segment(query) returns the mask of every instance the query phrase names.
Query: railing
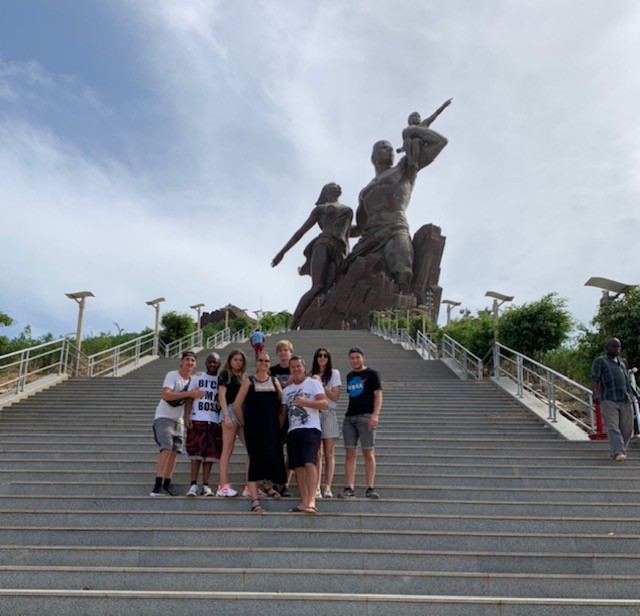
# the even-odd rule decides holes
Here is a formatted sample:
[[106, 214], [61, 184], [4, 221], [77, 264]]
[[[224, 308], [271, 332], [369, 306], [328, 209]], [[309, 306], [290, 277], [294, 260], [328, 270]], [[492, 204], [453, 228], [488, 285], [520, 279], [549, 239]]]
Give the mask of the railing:
[[233, 333], [231, 340], [232, 343], [240, 343], [238, 344], [244, 343], [247, 339], [245, 329], [243, 329]]
[[405, 350], [415, 350], [415, 342], [407, 330], [403, 328], [403, 329], [398, 330], [398, 341]]
[[589, 433], [595, 432], [595, 428], [592, 392], [587, 388], [542, 364], [497, 342], [492, 349], [494, 378], [498, 379], [506, 377], [514, 381], [516, 385], [518, 397], [523, 397], [525, 390], [545, 402], [548, 408], [548, 420], [556, 422], [559, 413]]
[[164, 345], [164, 357], [176, 357], [185, 351], [190, 350], [196, 347], [203, 347], [203, 337], [202, 330], [198, 330], [187, 335], [180, 339]]
[[232, 341], [231, 335], [230, 328], [225, 328], [214, 335], [210, 337], [206, 340], [206, 348], [220, 348]]
[[85, 376], [87, 372], [87, 358], [66, 338], [56, 340], [0, 356], [0, 394], [22, 393], [29, 384], [45, 377], [55, 375], [70, 374]]
[[94, 354], [87, 358], [88, 365], [87, 376], [91, 377], [104, 375], [115, 376], [125, 367], [137, 365], [142, 357], [157, 355], [155, 333], [149, 333], [116, 346]]
[[429, 333], [425, 334], [421, 331], [417, 331], [415, 345], [415, 350], [425, 359], [433, 360], [439, 358], [438, 347], [433, 339], [433, 334]]
[[451, 359], [459, 369], [461, 374], [462, 379], [466, 380], [470, 377], [481, 381], [483, 377], [483, 364], [482, 360], [445, 333], [442, 338], [441, 347], [441, 355], [442, 359]]

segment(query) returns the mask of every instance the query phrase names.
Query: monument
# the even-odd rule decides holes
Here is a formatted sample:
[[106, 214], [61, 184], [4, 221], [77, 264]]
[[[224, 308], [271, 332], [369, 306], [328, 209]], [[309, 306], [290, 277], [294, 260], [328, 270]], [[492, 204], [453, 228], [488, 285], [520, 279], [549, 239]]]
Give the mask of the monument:
[[[371, 157], [376, 176], [361, 190], [354, 223], [351, 227], [351, 209], [336, 202], [341, 193], [339, 185], [331, 184], [326, 185], [311, 215], [273, 260], [272, 265], [277, 265], [287, 251], [317, 222], [323, 233], [305, 249], [306, 263], [299, 271], [300, 275], [311, 274], [313, 287], [301, 299], [295, 312], [293, 326], [303, 329], [338, 329], [342, 321], [351, 322], [354, 318], [363, 326], [368, 324], [370, 310], [387, 310], [395, 308], [405, 311], [430, 304], [431, 319], [437, 319], [442, 290], [438, 285], [441, 261], [445, 240], [439, 227], [429, 224], [421, 227], [411, 239], [405, 212], [409, 204], [418, 172], [433, 162], [447, 144], [447, 139], [430, 128], [430, 124], [452, 101], [448, 100], [422, 123], [416, 111], [409, 116], [409, 126], [403, 130], [403, 150], [408, 153], [394, 166], [394, 149], [388, 141], [379, 141], [374, 144]], [[347, 236], [360, 238], [348, 255]], [[341, 211], [338, 223], [328, 216], [335, 211]]]

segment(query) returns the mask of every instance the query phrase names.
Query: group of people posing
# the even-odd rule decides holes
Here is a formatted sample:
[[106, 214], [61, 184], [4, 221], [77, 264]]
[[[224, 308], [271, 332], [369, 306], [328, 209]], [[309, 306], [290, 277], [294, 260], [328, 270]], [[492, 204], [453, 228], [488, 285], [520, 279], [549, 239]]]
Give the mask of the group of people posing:
[[[184, 452], [186, 431], [186, 453], [191, 462], [190, 486], [186, 495], [233, 497], [238, 495], [229, 482], [229, 465], [237, 437], [242, 441], [247, 453], [244, 470], [246, 482], [241, 494], [250, 498], [252, 512], [265, 512], [260, 498], [291, 496], [290, 482], [294, 473], [300, 501], [288, 511], [292, 513], [317, 513], [317, 498], [333, 498], [332, 486], [335, 469], [335, 443], [341, 432], [336, 411], [341, 388], [340, 372], [333, 367], [331, 353], [324, 347], [316, 349], [309, 372], [302, 357], [294, 355], [291, 341], [280, 340], [275, 349], [278, 362], [273, 365], [269, 354], [263, 350], [256, 353], [254, 374], [248, 375], [246, 354], [240, 348], [231, 351], [223, 368], [218, 353], [210, 353], [205, 360], [206, 372], [195, 372], [198, 357], [191, 351], [182, 353], [179, 369], [166, 374], [153, 425], [154, 435], [160, 450], [156, 465], [156, 477], [151, 496], [177, 495], [171, 481], [179, 453]], [[365, 366], [365, 355], [360, 347], [349, 349], [348, 357], [351, 369], [347, 376], [348, 407], [342, 425], [345, 453], [345, 486], [337, 498], [354, 498], [358, 442], [363, 454], [366, 484], [365, 497], [380, 498], [374, 486], [376, 469], [374, 444], [382, 403], [382, 389], [378, 372]], [[213, 462], [219, 462], [219, 481], [215, 491], [209, 486]], [[202, 485], [199, 490], [198, 480], [202, 470]]]

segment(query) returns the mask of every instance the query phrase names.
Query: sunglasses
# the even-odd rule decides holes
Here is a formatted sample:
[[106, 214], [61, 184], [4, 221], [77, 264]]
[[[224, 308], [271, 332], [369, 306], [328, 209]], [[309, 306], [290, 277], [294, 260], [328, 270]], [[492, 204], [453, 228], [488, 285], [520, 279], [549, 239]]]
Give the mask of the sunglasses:
[[329, 358], [329, 357], [328, 353], [321, 352], [317, 354], [317, 358]]

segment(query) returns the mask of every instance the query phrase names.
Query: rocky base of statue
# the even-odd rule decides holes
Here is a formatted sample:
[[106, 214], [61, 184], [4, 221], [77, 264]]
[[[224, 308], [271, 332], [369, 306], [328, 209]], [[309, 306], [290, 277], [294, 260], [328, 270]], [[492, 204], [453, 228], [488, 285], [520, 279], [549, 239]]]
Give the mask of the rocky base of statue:
[[432, 320], [436, 320], [442, 291], [438, 284], [440, 265], [445, 239], [440, 232], [440, 228], [430, 224], [422, 227], [414, 236], [414, 278], [412, 286], [413, 293], [403, 294], [396, 283], [387, 275], [385, 259], [380, 252], [356, 259], [348, 270], [329, 291], [326, 295], [317, 297], [292, 326], [296, 328], [305, 329], [340, 329], [343, 322], [350, 323], [356, 318], [358, 329], [366, 329], [369, 324], [369, 314], [371, 310], [382, 311], [398, 309], [401, 315], [420, 306], [430, 304]]

